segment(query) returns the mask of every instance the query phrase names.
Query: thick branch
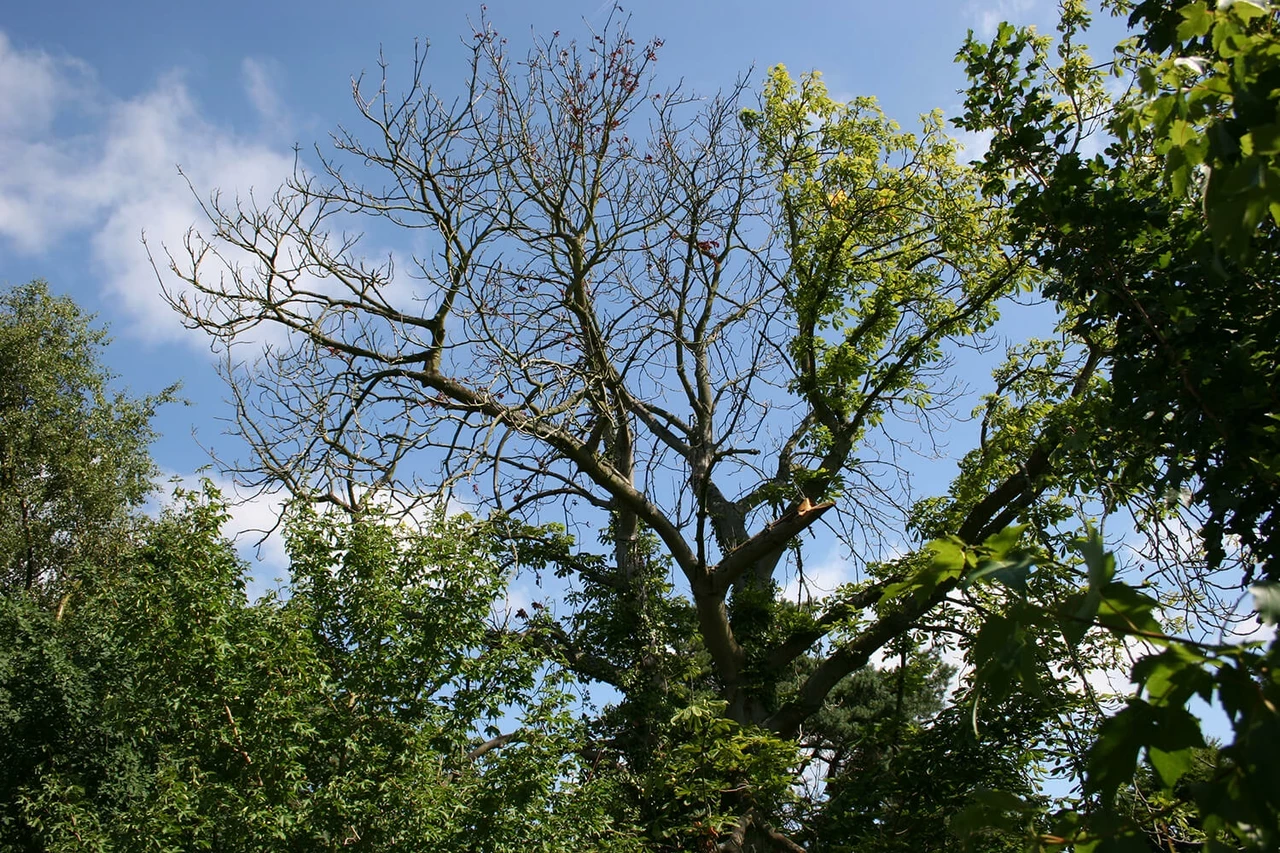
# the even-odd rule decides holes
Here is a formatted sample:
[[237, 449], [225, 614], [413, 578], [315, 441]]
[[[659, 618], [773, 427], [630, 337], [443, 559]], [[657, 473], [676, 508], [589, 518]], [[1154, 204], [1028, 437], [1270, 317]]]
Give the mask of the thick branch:
[[479, 745], [466, 754], [469, 761], [475, 761], [491, 751], [502, 747], [518, 739], [518, 732], [512, 732], [495, 737]]
[[677, 563], [692, 583], [701, 577], [704, 571], [675, 524], [609, 462], [601, 458], [568, 432], [544, 420], [533, 418], [518, 410], [500, 404], [487, 394], [483, 395], [456, 380], [438, 373], [428, 372], [405, 372], [427, 387], [443, 393], [469, 411], [476, 411], [492, 417], [515, 431], [541, 440], [561, 454], [581, 472], [645, 521], [662, 539]]
[[909, 604], [879, 619], [857, 637], [841, 646], [815, 669], [801, 686], [796, 698], [781, 707], [765, 721], [765, 726], [782, 737], [794, 737], [806, 719], [819, 710], [830, 692], [843, 678], [866, 665], [874, 653], [905, 631], [922, 615], [941, 602], [957, 582], [952, 580], [940, 584], [930, 597], [920, 602]]
[[895, 575], [871, 585], [847, 599], [835, 603], [817, 620], [812, 628], [794, 633], [768, 653], [764, 669], [771, 671], [778, 671], [808, 650], [815, 643], [830, 632], [832, 628], [842, 620], [860, 612], [878, 601], [886, 587], [900, 580], [900, 576]]
[[712, 588], [723, 594], [744, 571], [762, 559], [780, 551], [798, 535], [819, 519], [834, 503], [829, 501], [814, 505], [806, 496], [785, 513], [724, 557], [712, 572]]

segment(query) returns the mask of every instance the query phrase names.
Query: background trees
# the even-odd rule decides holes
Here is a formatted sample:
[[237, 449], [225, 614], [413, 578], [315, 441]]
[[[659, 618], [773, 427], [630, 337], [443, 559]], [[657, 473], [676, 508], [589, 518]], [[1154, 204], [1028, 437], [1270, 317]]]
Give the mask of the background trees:
[[0, 594], [0, 850], [378, 849], [551, 850], [628, 847], [635, 831], [610, 808], [617, 781], [585, 772], [581, 723], [569, 713], [565, 683], [533, 640], [504, 630], [492, 607], [505, 594], [510, 551], [494, 529], [458, 516], [433, 516], [412, 527], [394, 523], [370, 509], [356, 517], [320, 513], [300, 503], [289, 521], [292, 580], [287, 601], [246, 599], [246, 568], [220, 532], [227, 510], [217, 491], [180, 492], [158, 520], [141, 515], [137, 502], [150, 488], [150, 405], [108, 396], [97, 345], [104, 340], [70, 300], [51, 297], [42, 282], [8, 290], [1, 353], [9, 365], [3, 440], [19, 462], [0, 485], [2, 505], [34, 507], [12, 559], [16, 565], [34, 552], [41, 572], [29, 588], [22, 573]]
[[154, 436], [147, 424], [156, 406], [173, 398], [173, 387], [153, 397], [137, 399], [109, 390], [111, 376], [97, 360], [106, 337], [70, 300], [51, 296], [45, 283], [37, 281], [5, 291], [0, 297], [0, 442], [0, 584], [8, 594], [18, 589], [51, 601], [74, 585], [77, 565], [83, 561], [102, 561], [125, 542], [132, 512], [149, 492], [155, 471], [146, 449]]
[[292, 536], [295, 582], [290, 600], [245, 600], [244, 567], [218, 532], [226, 511], [216, 493], [186, 495], [146, 532], [144, 544], [121, 557], [112, 572], [86, 570], [94, 589], [55, 615], [14, 594], [0, 601], [0, 849], [112, 849], [495, 850], [635, 849], [633, 828], [617, 824], [610, 802], [616, 781], [584, 773], [580, 725], [569, 713], [562, 683], [543, 671], [536, 647], [493, 632], [491, 606], [507, 570], [489, 549], [494, 541], [462, 519], [439, 520], [420, 532], [368, 517], [350, 522], [312, 515], [296, 520]]

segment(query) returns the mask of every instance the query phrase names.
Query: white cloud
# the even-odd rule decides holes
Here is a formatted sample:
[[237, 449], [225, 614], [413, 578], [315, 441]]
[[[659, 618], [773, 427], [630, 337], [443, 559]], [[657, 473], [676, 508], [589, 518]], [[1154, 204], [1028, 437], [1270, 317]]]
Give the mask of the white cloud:
[[[238, 554], [248, 565], [248, 591], [251, 599], [256, 599], [268, 591], [282, 589], [277, 580], [288, 581], [290, 565], [281, 524], [277, 523], [282, 515], [287, 496], [282, 490], [264, 494], [246, 491], [230, 477], [207, 472], [188, 474], [165, 470], [157, 480], [157, 492], [147, 508], [151, 514], [158, 515], [162, 506], [170, 502], [175, 488], [197, 493], [203, 489], [203, 481], [208, 479], [227, 501], [229, 517], [220, 532], [235, 545]], [[393, 495], [377, 494], [370, 503], [396, 514], [399, 522], [411, 528], [427, 531], [433, 529], [439, 505], [428, 502], [407, 506]], [[509, 619], [518, 610], [532, 611], [536, 597], [547, 597], [525, 578], [513, 577], [503, 600], [495, 603], [494, 618]], [[466, 502], [448, 498], [443, 511], [450, 516], [474, 510]], [[319, 513], [339, 512], [331, 506], [322, 504], [315, 507]]]
[[963, 162], [970, 163], [981, 160], [986, 154], [994, 135], [994, 130], [975, 131], [963, 130], [951, 136], [958, 145], [957, 160]]
[[807, 565], [802, 576], [798, 573], [792, 573], [783, 589], [782, 595], [785, 600], [798, 601], [820, 598], [833, 592], [842, 584], [849, 583], [855, 580], [854, 568], [851, 562], [843, 558], [834, 550], [823, 559], [811, 566]]
[[1276, 625], [1262, 622], [1256, 611], [1252, 595], [1241, 598], [1236, 621], [1229, 624], [1222, 635], [1222, 642], [1233, 644], [1256, 642], [1267, 643], [1274, 642], [1278, 633]]
[[245, 58], [241, 64], [241, 74], [246, 95], [258, 117], [262, 130], [277, 139], [287, 142], [291, 129], [291, 117], [288, 109], [281, 97], [274, 79], [279, 71], [277, 64], [271, 61], [249, 58]]
[[[526, 582], [520, 582], [513, 579], [506, 589], [502, 601], [494, 603], [492, 610], [492, 618], [498, 623], [507, 623], [517, 620], [522, 622], [527, 616], [532, 615], [532, 605], [534, 600], [534, 589]], [[520, 612], [524, 612], [526, 616], [519, 616]]]
[[93, 71], [85, 64], [72, 58], [56, 57], [42, 51], [21, 51], [15, 48], [5, 33], [0, 30], [0, 138], [24, 130], [45, 131], [50, 127], [58, 109], [66, 102], [93, 88]]
[[88, 203], [94, 194], [93, 188], [79, 185], [67, 178], [84, 154], [78, 140], [59, 145], [53, 142], [55, 118], [62, 109], [74, 109], [87, 115], [95, 84], [89, 71], [75, 60], [55, 58], [41, 51], [22, 51], [15, 48], [4, 33], [0, 31], [0, 236], [13, 242], [20, 251], [38, 251], [50, 238], [66, 229], [59, 224], [89, 222]]
[[[179, 251], [188, 228], [202, 221], [199, 205], [178, 170], [179, 164], [198, 191], [219, 187], [226, 198], [245, 197], [252, 187], [269, 196], [293, 170], [293, 153], [259, 139], [238, 135], [205, 119], [180, 74], [165, 75], [151, 90], [129, 99], [118, 99], [102, 91], [83, 62], [15, 48], [0, 32], [0, 245], [8, 241], [20, 252], [35, 254], [52, 251], [68, 236], [86, 236], [106, 290], [118, 300], [135, 334], [152, 340], [183, 339], [203, 349], [208, 341], [183, 333], [177, 317], [164, 302], [141, 239], [144, 230], [154, 250], [162, 244]], [[261, 65], [246, 65], [248, 96], [260, 112], [276, 101]]]
[[246, 57], [242, 62], [242, 74], [246, 92], [260, 119], [270, 122], [277, 121], [283, 113], [278, 95], [269, 78], [266, 64], [261, 61]]

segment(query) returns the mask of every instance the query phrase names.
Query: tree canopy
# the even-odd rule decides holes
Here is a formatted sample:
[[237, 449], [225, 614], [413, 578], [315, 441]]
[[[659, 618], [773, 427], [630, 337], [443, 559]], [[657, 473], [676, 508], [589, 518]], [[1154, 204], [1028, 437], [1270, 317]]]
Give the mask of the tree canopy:
[[[1095, 831], [1116, 848], [1139, 836], [1135, 825], [1114, 822], [1114, 794], [1130, 780], [1143, 750], [1163, 791], [1189, 791], [1199, 810], [1204, 838], [1212, 849], [1269, 849], [1280, 839], [1275, 792], [1276, 642], [1236, 645], [1227, 640], [1256, 619], [1275, 625], [1277, 490], [1277, 376], [1276, 219], [1259, 216], [1269, 190], [1247, 187], [1249, 175], [1265, 169], [1266, 151], [1250, 142], [1277, 101], [1268, 86], [1276, 13], [1248, 3], [1222, 4], [1212, 13], [1201, 3], [1116, 4], [1142, 32], [1119, 47], [1113, 64], [1097, 67], [1080, 44], [1091, 20], [1084, 3], [1064, 3], [1058, 42], [1005, 25], [988, 46], [971, 40], [960, 54], [973, 80], [962, 125], [992, 132], [993, 142], [983, 164], [987, 195], [1008, 198], [1019, 242], [1046, 275], [1044, 292], [1063, 307], [1071, 334], [1106, 347], [1109, 370], [1090, 415], [1100, 428], [1086, 445], [1091, 469], [1078, 486], [1096, 496], [1105, 511], [1128, 508], [1150, 564], [1142, 583], [1117, 581], [1117, 562], [1095, 543], [1083, 551], [1090, 575], [1089, 592], [1070, 596], [1050, 622], [1066, 636], [1081, 636], [1086, 626], [1066, 624], [1086, 616], [1147, 645], [1132, 671], [1139, 691], [1099, 730], [1084, 789], [1098, 798]], [[1180, 785], [1205, 754], [1201, 724], [1186, 709], [1193, 695], [1217, 700], [1230, 720], [1234, 741], [1213, 755], [1216, 765], [1193, 784]], [[1131, 86], [1116, 100], [1104, 71]], [[1173, 836], [1148, 826], [1147, 833], [1174, 845]], [[1251, 602], [1242, 603], [1243, 588], [1254, 582]], [[1182, 620], [1170, 622], [1168, 606], [1182, 610]], [[1025, 624], [1044, 623], [1038, 614], [1025, 613]]]

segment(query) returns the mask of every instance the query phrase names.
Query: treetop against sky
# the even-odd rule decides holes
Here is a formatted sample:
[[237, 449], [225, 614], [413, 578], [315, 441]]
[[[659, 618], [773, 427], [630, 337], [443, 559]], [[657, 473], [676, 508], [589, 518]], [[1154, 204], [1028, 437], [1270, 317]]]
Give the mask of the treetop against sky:
[[[216, 15], [180, 4], [49, 4], [12, 7], [0, 17], [0, 276], [11, 284], [41, 277], [107, 321], [116, 340], [107, 357], [139, 392], [158, 390], [179, 379], [192, 405], [161, 410], [156, 458], [165, 472], [186, 477], [209, 461], [204, 447], [228, 448], [218, 419], [227, 415], [206, 338], [188, 333], [164, 301], [145, 248], [178, 247], [187, 229], [202, 220], [197, 201], [216, 188], [224, 198], [268, 197], [295, 166], [295, 150], [308, 166], [333, 130], [356, 117], [350, 99], [352, 77], [377, 75], [380, 52], [388, 64], [389, 86], [407, 85], [415, 42], [428, 45], [429, 80], [444, 91], [461, 86], [471, 28], [483, 13], [519, 52], [532, 34], [580, 39], [607, 22], [612, 4], [591, 1], [536, 4], [494, 3], [485, 9], [443, 4], [384, 3], [355, 15], [333, 3], [221, 4]], [[656, 71], [663, 85], [681, 82], [686, 91], [709, 95], [742, 81], [758, 90], [769, 66], [783, 62], [797, 72], [819, 68], [836, 99], [875, 95], [889, 115], [911, 129], [917, 115], [939, 107], [948, 115], [958, 111], [963, 78], [953, 58], [968, 28], [989, 35], [1001, 18], [1051, 25], [1056, 8], [1045, 0], [999, 0], [989, 3], [927, 3], [905, 14], [884, 4], [800, 3], [785, 9], [760, 3], [650, 3], [625, 10], [633, 35], [665, 40]], [[366, 248], [403, 260], [419, 248], [400, 234], [375, 235]], [[271, 506], [241, 507], [239, 523], [248, 527], [268, 522]], [[843, 571], [834, 555], [829, 565], [812, 567], [830, 585]]]

